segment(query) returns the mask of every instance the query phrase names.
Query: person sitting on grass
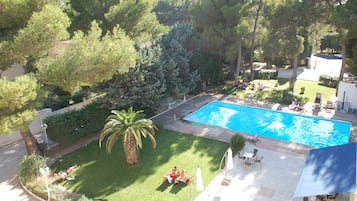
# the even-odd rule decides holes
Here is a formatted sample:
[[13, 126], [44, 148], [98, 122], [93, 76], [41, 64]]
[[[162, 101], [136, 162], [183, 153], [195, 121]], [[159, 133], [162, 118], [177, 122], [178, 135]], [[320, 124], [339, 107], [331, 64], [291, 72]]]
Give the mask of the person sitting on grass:
[[180, 182], [186, 183], [187, 185], [191, 184], [192, 180], [192, 176], [189, 176], [187, 175], [185, 170], [183, 169], [180, 173], [178, 177], [176, 178], [175, 183], [176, 184]]
[[70, 174], [79, 167], [78, 165], [74, 165], [72, 166], [68, 168], [67, 168], [66, 172], [62, 171], [58, 172], [59, 173], [54, 173], [54, 176], [59, 177], [63, 180], [65, 180], [65, 179], [69, 181], [72, 181], [76, 179], [76, 177], [71, 175]]
[[169, 174], [164, 176], [164, 180], [165, 179], [170, 183], [171, 183], [175, 182], [175, 180], [178, 176], [179, 175], [178, 170], [176, 166], [175, 165]]
[[72, 166], [68, 168], [67, 168], [66, 172], [68, 173], [66, 174], [69, 174], [75, 170], [79, 168], [79, 167], [77, 164]]
[[54, 173], [54, 176], [61, 178], [63, 180], [65, 180], [68, 175], [66, 172], [62, 171], [61, 171], [57, 173]]

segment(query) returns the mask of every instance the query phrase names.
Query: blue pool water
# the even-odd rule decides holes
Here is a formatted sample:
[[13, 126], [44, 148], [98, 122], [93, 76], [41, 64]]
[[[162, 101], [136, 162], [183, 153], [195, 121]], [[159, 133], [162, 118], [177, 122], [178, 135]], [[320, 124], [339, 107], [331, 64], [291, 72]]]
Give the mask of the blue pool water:
[[240, 105], [216, 101], [208, 104], [191, 114], [185, 117], [184, 120], [199, 123], [216, 126], [242, 132], [249, 134], [258, 134], [262, 136], [303, 144], [316, 147], [325, 147], [349, 143], [350, 130], [351, 124], [348, 122], [334, 120], [315, 117], [289, 113]]

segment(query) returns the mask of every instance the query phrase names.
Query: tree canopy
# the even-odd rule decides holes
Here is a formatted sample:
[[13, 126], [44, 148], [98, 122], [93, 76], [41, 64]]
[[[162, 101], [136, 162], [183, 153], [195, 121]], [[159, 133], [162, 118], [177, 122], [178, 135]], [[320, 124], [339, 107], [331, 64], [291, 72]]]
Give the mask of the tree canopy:
[[124, 1], [121, 1], [117, 4], [111, 7], [109, 11], [105, 15], [106, 20], [108, 21], [109, 27], [113, 27], [118, 25], [125, 30], [126, 34], [137, 41], [141, 43], [146, 42], [156, 37], [165, 30], [164, 26], [160, 24], [156, 17], [155, 13], [151, 11], [153, 10], [154, 4], [152, 0], [128, 0]]
[[41, 81], [47, 84], [52, 85], [59, 86], [69, 92], [74, 92], [75, 89], [81, 86], [89, 85], [111, 79], [112, 75], [116, 72], [127, 72], [129, 68], [135, 65], [135, 50], [133, 41], [119, 28], [115, 28], [112, 34], [108, 33], [103, 37], [101, 37], [102, 33], [97, 23], [93, 21], [91, 29], [88, 34], [78, 31], [70, 42], [67, 47], [60, 49], [58, 48], [54, 57], [50, 55], [39, 60], [36, 64], [38, 71], [38, 76]]
[[27, 57], [31, 56], [37, 59], [41, 57], [46, 53], [48, 49], [53, 47], [57, 42], [67, 39], [69, 36], [67, 29], [70, 24], [70, 20], [62, 10], [56, 5], [46, 4], [39, 12], [34, 12], [24, 28], [19, 29], [15, 35], [13, 40], [5, 40], [0, 43], [0, 56], [5, 59], [0, 60], [0, 69], [5, 70], [11, 67], [11, 64], [15, 63], [25, 64]]
[[43, 96], [39, 85], [32, 75], [27, 75], [21, 76], [13, 80], [9, 80], [5, 78], [0, 78], [0, 133], [10, 133], [16, 130], [26, 130], [37, 114], [36, 110], [39, 105], [40, 101]]

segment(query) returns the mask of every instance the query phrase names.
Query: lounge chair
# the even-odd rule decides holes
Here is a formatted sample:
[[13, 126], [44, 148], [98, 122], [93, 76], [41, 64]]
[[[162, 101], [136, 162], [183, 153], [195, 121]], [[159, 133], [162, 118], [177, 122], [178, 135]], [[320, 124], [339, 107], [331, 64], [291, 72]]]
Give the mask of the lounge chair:
[[238, 158], [244, 160], [246, 159], [246, 157], [241, 155], [239, 151], [237, 154], [238, 154]]
[[252, 161], [247, 161], [247, 159], [244, 163], [244, 167], [250, 167], [254, 164], [253, 163]]
[[263, 158], [263, 156], [259, 157], [257, 156], [254, 161], [255, 162], [261, 162]]
[[258, 150], [259, 149], [254, 148], [253, 151], [253, 158], [255, 158], [257, 156]]
[[330, 112], [331, 110], [335, 109], [333, 103], [331, 101], [327, 101], [326, 106], [326, 112]]
[[256, 134], [253, 136], [248, 136], [246, 139], [251, 142], [255, 143], [261, 140], [259, 140], [259, 136], [260, 135]]
[[321, 107], [321, 93], [316, 93], [315, 102], [314, 100], [315, 104], [315, 109], [320, 109]]

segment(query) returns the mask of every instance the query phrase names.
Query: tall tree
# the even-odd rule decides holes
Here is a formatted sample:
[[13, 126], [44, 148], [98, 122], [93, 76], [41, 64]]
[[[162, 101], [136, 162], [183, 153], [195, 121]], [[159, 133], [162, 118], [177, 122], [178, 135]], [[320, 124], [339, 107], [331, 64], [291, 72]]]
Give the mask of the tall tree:
[[50, 0], [10, 0], [12, 1], [4, 0], [0, 0], [0, 39], [8, 39], [20, 29], [25, 27], [33, 12], [40, 11], [42, 7], [46, 4], [50, 2]]
[[238, 77], [242, 63], [242, 49], [245, 44], [245, 37], [249, 32], [249, 22], [247, 13], [249, 6], [249, 2], [244, 0], [227, 1], [223, 0], [199, 0], [193, 2], [190, 7], [190, 12], [193, 26], [197, 31], [197, 35], [194, 40], [195, 44], [203, 51], [210, 54], [221, 56], [225, 62], [229, 63], [233, 73], [236, 85], [238, 85]]
[[119, 3], [119, 0], [70, 0], [68, 4], [71, 6], [65, 10], [71, 18], [72, 22], [70, 29], [71, 33], [73, 33], [77, 31], [81, 31], [87, 33], [91, 28], [91, 22], [96, 21], [99, 25], [103, 31], [103, 35], [107, 34], [108, 28], [108, 23], [104, 15], [109, 11], [110, 7], [115, 5]]
[[200, 76], [201, 83], [203, 91], [207, 90], [207, 85], [210, 83], [215, 85], [220, 84], [224, 81], [224, 75], [222, 67], [223, 64], [221, 58], [216, 55], [210, 55], [199, 51], [195, 51], [190, 62], [190, 66], [195, 69], [197, 69]]
[[20, 30], [15, 38], [13, 47], [16, 54], [21, 56], [20, 57], [17, 62], [21, 63], [25, 63], [27, 57], [30, 56], [38, 59], [45, 55], [50, 48], [54, 47], [57, 42], [68, 39], [69, 35], [66, 29], [70, 26], [70, 21], [66, 14], [62, 12], [59, 6], [49, 4], [44, 6], [40, 12], [35, 12], [30, 19], [26, 27]]
[[297, 67], [300, 54], [304, 52], [304, 41], [305, 27], [309, 27], [316, 19], [313, 9], [317, 7], [319, 2], [303, 0], [302, 1], [288, 0], [283, 3], [275, 4], [270, 4], [265, 16], [269, 21], [270, 32], [267, 38], [267, 41], [264, 46], [265, 47], [264, 52], [270, 57], [277, 57], [279, 56], [285, 58], [291, 62], [291, 66], [294, 71], [289, 83], [289, 88], [293, 90], [297, 75]]
[[263, 8], [263, 0], [253, 0], [252, 4], [252, 8], [254, 17], [253, 29], [251, 35], [251, 42], [249, 52], [249, 58], [250, 76], [250, 80], [253, 80], [254, 78], [254, 71], [253, 67], [254, 57], [254, 52], [256, 48], [256, 36], [258, 25], [258, 21], [261, 15], [261, 12]]
[[57, 42], [68, 38], [68, 34], [66, 30], [70, 24], [69, 18], [64, 14], [58, 6], [48, 4], [38, 11], [33, 13], [33, 15], [25, 22], [26, 26], [15, 25], [17, 26], [11, 28], [13, 32], [11, 36], [2, 41], [0, 39], [0, 57], [4, 59], [0, 59], [0, 69], [5, 70], [11, 67], [11, 64], [17, 62], [22, 64], [26, 61], [26, 57], [31, 56], [37, 58], [44, 53], [43, 52], [52, 47]]
[[112, 110], [112, 114], [108, 117], [103, 129], [100, 134], [99, 141], [100, 148], [103, 141], [107, 136], [106, 147], [107, 153], [111, 153], [113, 147], [117, 140], [120, 138], [122, 141], [127, 163], [131, 165], [138, 163], [138, 152], [142, 147], [142, 137], [148, 137], [151, 141], [154, 148], [156, 148], [156, 141], [154, 137], [155, 134], [158, 129], [157, 128], [152, 121], [153, 120], [143, 118], [142, 110], [138, 111], [134, 111], [131, 106], [127, 111], [123, 110], [119, 111], [115, 110]]
[[172, 26], [177, 23], [188, 23], [192, 20], [190, 20], [189, 7], [191, 3], [191, 0], [160, 0], [153, 10], [155, 12], [160, 23], [168, 26]]
[[153, 10], [154, 4], [152, 0], [128, 0], [124, 1], [120, 1], [117, 5], [112, 6], [109, 11], [104, 15], [109, 24], [109, 27], [114, 27], [118, 25], [125, 30], [126, 34], [137, 41], [141, 43], [146, 42], [156, 37], [165, 30], [165, 27], [161, 25], [157, 19], [155, 13], [151, 11]]
[[39, 70], [38, 75], [40, 80], [47, 84], [59, 86], [67, 91], [72, 93], [77, 88], [84, 85], [90, 85], [110, 79], [114, 73], [118, 72], [121, 73], [127, 72], [129, 68], [135, 65], [135, 50], [133, 41], [128, 37], [125, 34], [121, 29], [117, 28], [113, 29], [113, 34], [108, 33], [102, 38], [102, 33], [97, 23], [93, 22], [91, 30], [86, 36], [83, 32], [77, 32], [73, 38], [69, 43], [67, 47], [61, 49], [57, 49], [56, 56], [48, 56], [41, 59], [35, 64]]
[[[343, 80], [343, 76], [346, 70], [346, 63], [347, 55], [346, 53], [347, 49], [347, 45], [349, 42], [357, 39], [357, 29], [355, 23], [357, 19], [356, 15], [357, 9], [357, 1], [353, 0], [344, 1], [340, 0], [326, 0], [330, 6], [331, 18], [332, 24], [337, 28], [337, 32], [339, 36], [341, 42], [342, 50], [342, 64], [340, 73], [339, 78], [340, 81]], [[355, 53], [354, 57], [357, 57], [357, 54]]]
[[160, 46], [157, 42], [153, 42], [151, 45], [138, 48], [137, 56], [136, 67], [129, 70], [129, 72], [122, 74], [115, 74], [112, 79], [105, 83], [103, 88], [106, 94], [102, 101], [107, 107], [112, 109], [134, 107], [134, 109], [143, 109], [147, 112], [153, 112], [148, 110], [154, 110], [158, 107], [166, 93], [166, 89], [164, 73], [163, 69], [159, 62], [161, 57], [161, 50]]
[[160, 62], [164, 72], [167, 89], [167, 95], [175, 97], [184, 95], [195, 89], [199, 80], [199, 76], [197, 70], [191, 69], [189, 63], [192, 56], [192, 52], [188, 50], [187, 45], [192, 35], [193, 31], [191, 26], [186, 23], [178, 24], [172, 27], [168, 33], [162, 36], [160, 43], [162, 48], [163, 53]]
[[25, 143], [27, 150], [28, 154], [38, 153], [38, 148], [36, 144], [35, 140], [29, 129], [30, 124], [37, 115], [36, 107], [37, 108], [42, 97], [40, 86], [37, 82], [32, 75], [28, 74], [17, 78], [14, 80], [8, 80], [5, 78], [0, 78], [0, 133], [11, 133], [16, 130], [19, 130], [22, 137]]

